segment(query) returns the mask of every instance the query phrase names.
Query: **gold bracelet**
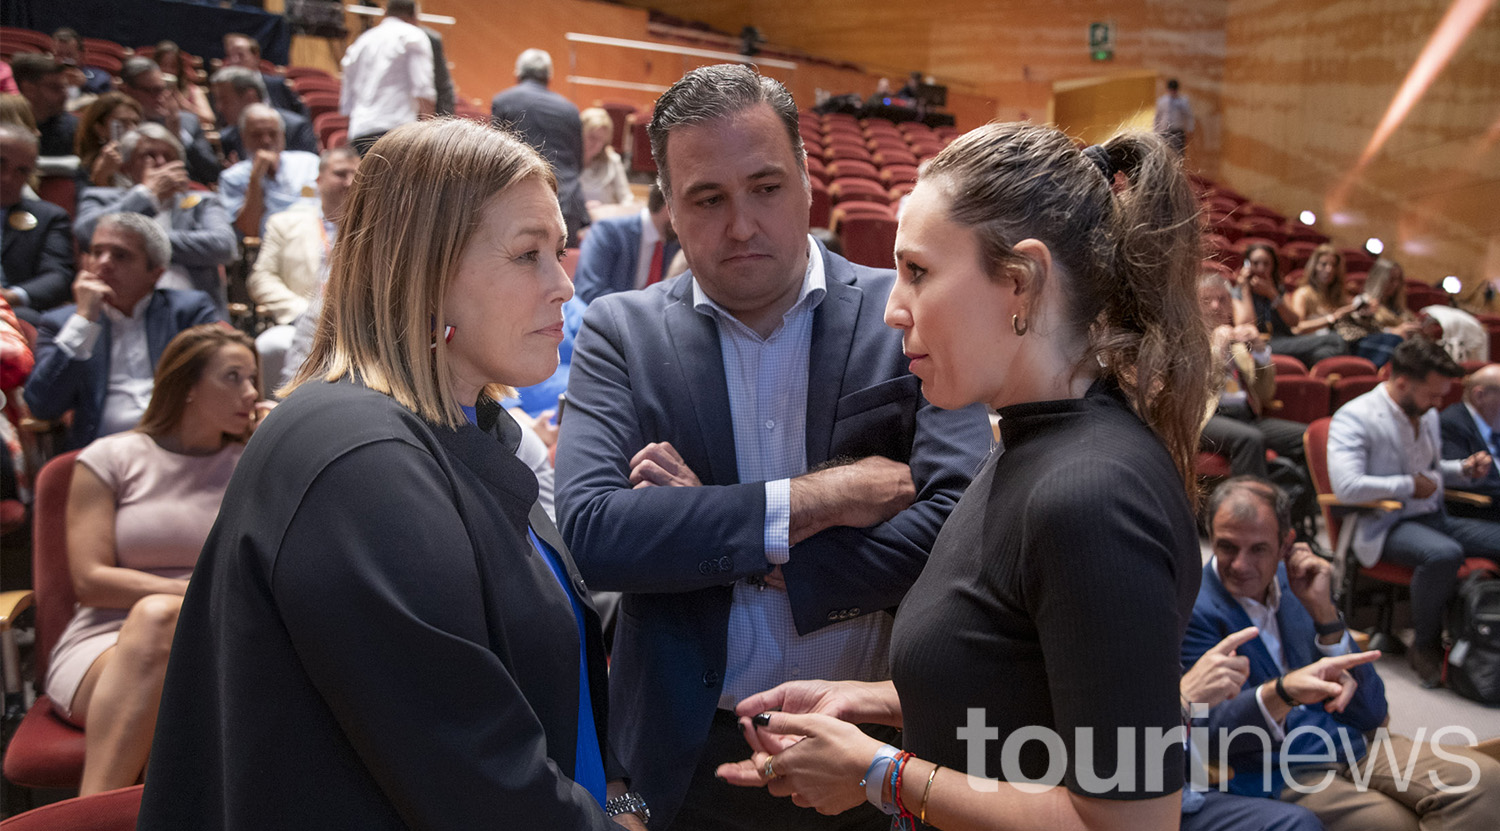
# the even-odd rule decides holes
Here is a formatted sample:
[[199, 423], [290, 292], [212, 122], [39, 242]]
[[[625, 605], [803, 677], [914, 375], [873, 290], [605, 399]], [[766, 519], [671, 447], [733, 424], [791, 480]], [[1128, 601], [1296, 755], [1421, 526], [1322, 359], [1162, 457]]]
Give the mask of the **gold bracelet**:
[[924, 789], [920, 804], [919, 817], [919, 822], [925, 825], [925, 817], [927, 808], [928, 800], [935, 776], [941, 765], [936, 765], [930, 774]]

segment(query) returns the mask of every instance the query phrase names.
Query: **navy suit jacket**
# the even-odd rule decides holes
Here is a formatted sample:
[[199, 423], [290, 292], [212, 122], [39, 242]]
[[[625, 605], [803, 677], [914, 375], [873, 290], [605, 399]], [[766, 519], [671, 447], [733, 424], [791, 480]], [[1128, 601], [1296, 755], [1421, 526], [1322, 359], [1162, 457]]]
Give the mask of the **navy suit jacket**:
[[[1278, 796], [1283, 786], [1280, 758], [1283, 753], [1314, 756], [1329, 753], [1321, 734], [1332, 739], [1334, 756], [1329, 762], [1352, 762], [1364, 757], [1367, 748], [1364, 733], [1380, 726], [1388, 715], [1383, 683], [1372, 665], [1366, 663], [1350, 670], [1359, 687], [1343, 713], [1327, 713], [1320, 704], [1294, 707], [1282, 723], [1288, 736], [1301, 726], [1322, 731], [1295, 735], [1290, 745], [1276, 744], [1268, 755], [1258, 737], [1239, 735], [1230, 743], [1228, 761], [1236, 774], [1228, 786], [1231, 792], [1247, 796]], [[1253, 625], [1247, 613], [1221, 583], [1210, 562], [1206, 567], [1183, 645], [1184, 672], [1224, 637]], [[1241, 726], [1254, 726], [1269, 732], [1256, 699], [1256, 687], [1282, 674], [1276, 662], [1259, 637], [1238, 648], [1237, 654], [1250, 658], [1250, 674], [1239, 695], [1213, 707], [1208, 718], [1210, 759], [1219, 759], [1221, 737]], [[1278, 566], [1277, 579], [1282, 597], [1276, 617], [1288, 670], [1292, 671], [1321, 659], [1313, 619], [1290, 590], [1285, 564]]]
[[578, 230], [589, 225], [589, 218], [579, 178], [583, 161], [582, 128], [578, 109], [564, 97], [536, 81], [524, 81], [494, 96], [492, 100], [492, 118], [495, 124], [512, 130], [547, 159], [552, 166], [557, 179], [558, 198], [567, 227], [570, 243], [577, 238]]
[[[734, 582], [768, 573], [764, 550], [765, 485], [739, 481], [727, 385], [715, 320], [693, 309], [690, 273], [645, 289], [607, 295], [589, 306], [575, 348], [556, 464], [559, 524], [582, 572], [595, 590], [624, 591], [611, 668], [611, 743], [652, 808], [656, 828], [669, 826], [682, 802], [717, 708], [727, 657], [727, 629]], [[910, 464], [917, 500], [890, 521], [870, 528], [831, 528], [793, 546], [784, 571], [796, 627], [804, 635], [836, 621], [897, 606], [919, 574], [940, 527], [988, 451], [993, 436], [983, 408], [943, 411], [926, 402], [902, 352], [901, 336], [882, 322], [894, 272], [853, 265], [816, 245], [812, 255], [824, 257], [827, 293], [814, 313], [808, 372], [806, 458], [809, 469], [834, 458], [879, 455]], [[629, 461], [644, 445], [669, 441], [703, 483], [702, 488], [631, 488]]]
[[[575, 294], [587, 304], [606, 294], [634, 289], [642, 237], [641, 216], [637, 214], [600, 219], [592, 224], [581, 248], [580, 257], [574, 278]], [[675, 240], [664, 245], [663, 268], [667, 267], [680, 248]]]
[[28, 231], [15, 230], [7, 220], [3, 228], [3, 248], [0, 253], [3, 258], [4, 282], [6, 286], [23, 289], [27, 293], [31, 309], [41, 312], [67, 301], [71, 295], [70, 288], [75, 275], [75, 266], [70, 217], [64, 209], [47, 202], [24, 199], [10, 210], [24, 210], [37, 218], [37, 226]]
[[[1443, 409], [1440, 414], [1439, 423], [1442, 442], [1442, 458], [1462, 460], [1480, 451], [1494, 453], [1493, 449], [1486, 444], [1464, 403], [1459, 401]], [[1473, 485], [1465, 485], [1462, 489], [1487, 494], [1500, 494], [1500, 465], [1492, 465], [1486, 477]]]
[[[316, 154], [319, 150], [316, 137], [310, 121], [305, 117], [295, 112], [277, 107], [278, 113], [282, 116], [285, 128], [285, 149], [308, 152]], [[227, 125], [220, 130], [220, 146], [225, 159], [237, 161], [247, 158], [238, 131], [237, 125]]]
[[[219, 268], [235, 261], [239, 255], [238, 239], [228, 212], [216, 194], [190, 191], [173, 198], [168, 236], [172, 251], [171, 263], [186, 271], [193, 288], [207, 293], [223, 307], [227, 302]], [[138, 188], [90, 187], [81, 194], [74, 230], [80, 246], [86, 248], [91, 244], [92, 235], [99, 220], [109, 214], [121, 212], [137, 213], [154, 217], [156, 213], [149, 197]]]
[[304, 117], [308, 115], [305, 104], [297, 94], [289, 87], [284, 79], [279, 76], [262, 73], [261, 77], [265, 84], [268, 96], [268, 103], [278, 109], [292, 112]]
[[[72, 360], [55, 343], [56, 335], [77, 307], [69, 303], [44, 315], [38, 330], [35, 367], [26, 385], [24, 397], [35, 417], [48, 420], [58, 418], [71, 409], [74, 414], [68, 437], [68, 450], [83, 447], [97, 437], [109, 380], [111, 329], [109, 316], [101, 314], [100, 321], [104, 328], [88, 360]], [[198, 291], [155, 290], [144, 312], [149, 355], [154, 366], [169, 342], [181, 331], [195, 325], [224, 320], [210, 296]]]

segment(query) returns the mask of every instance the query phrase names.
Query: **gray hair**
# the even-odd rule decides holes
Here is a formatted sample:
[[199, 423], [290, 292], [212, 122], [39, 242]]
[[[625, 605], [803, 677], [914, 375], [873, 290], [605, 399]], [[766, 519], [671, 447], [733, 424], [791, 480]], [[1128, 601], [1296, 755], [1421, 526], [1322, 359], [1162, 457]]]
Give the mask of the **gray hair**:
[[342, 145], [325, 150], [320, 154], [318, 171], [319, 175], [325, 172], [329, 165], [341, 158], [359, 158], [358, 152], [351, 145]]
[[119, 141], [119, 150], [123, 164], [129, 164], [141, 140], [148, 139], [168, 144], [176, 154], [178, 160], [183, 159], [184, 151], [181, 142], [171, 131], [161, 125], [148, 121], [141, 124], [125, 133]]
[[550, 81], [553, 73], [553, 63], [550, 55], [546, 50], [531, 48], [522, 52], [515, 62], [515, 77], [519, 80], [534, 80], [545, 84]]
[[171, 260], [172, 252], [170, 241], [164, 229], [153, 219], [139, 213], [121, 212], [106, 215], [99, 220], [95, 227], [95, 238], [99, 230], [107, 226], [112, 226], [135, 235], [144, 250], [148, 267], [154, 269], [165, 268]]
[[237, 94], [241, 94], [248, 90], [255, 89], [259, 102], [265, 102], [269, 100], [267, 89], [260, 73], [238, 66], [229, 66], [220, 69], [212, 75], [210, 81], [211, 85], [228, 84]]
[[0, 141], [20, 141], [31, 149], [36, 151], [39, 147], [39, 138], [35, 133], [17, 124], [6, 122], [0, 122]]
[[648, 130], [652, 155], [657, 165], [659, 183], [663, 192], [670, 199], [669, 171], [666, 162], [666, 144], [670, 132], [678, 127], [702, 124], [723, 119], [761, 104], [770, 106], [782, 123], [799, 166], [803, 181], [807, 183], [806, 152], [800, 134], [796, 105], [789, 91], [779, 82], [741, 64], [719, 64], [696, 69], [686, 74], [658, 99]]
[[133, 56], [124, 61], [119, 74], [122, 82], [134, 88], [138, 78], [152, 70], [159, 70], [159, 66], [152, 59], [141, 56]]
[[1207, 511], [1207, 522], [1209, 533], [1213, 534], [1217, 513], [1226, 505], [1232, 505], [1237, 518], [1251, 519], [1255, 503], [1269, 508], [1276, 521], [1278, 543], [1292, 527], [1292, 499], [1286, 492], [1267, 479], [1252, 475], [1241, 475], [1230, 478], [1219, 485], [1210, 496]]
[[242, 137], [245, 131], [245, 126], [249, 118], [268, 115], [276, 121], [280, 130], [285, 134], [285, 120], [274, 107], [264, 103], [255, 103], [247, 106], [242, 110], [237, 125]]

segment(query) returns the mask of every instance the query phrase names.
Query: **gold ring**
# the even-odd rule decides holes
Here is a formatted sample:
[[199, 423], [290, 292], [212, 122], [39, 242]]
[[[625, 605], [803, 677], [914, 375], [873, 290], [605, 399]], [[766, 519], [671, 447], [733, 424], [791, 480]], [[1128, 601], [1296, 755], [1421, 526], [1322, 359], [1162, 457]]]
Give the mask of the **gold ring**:
[[763, 778], [769, 780], [773, 780], [779, 777], [774, 770], [774, 757], [768, 757], [763, 767]]

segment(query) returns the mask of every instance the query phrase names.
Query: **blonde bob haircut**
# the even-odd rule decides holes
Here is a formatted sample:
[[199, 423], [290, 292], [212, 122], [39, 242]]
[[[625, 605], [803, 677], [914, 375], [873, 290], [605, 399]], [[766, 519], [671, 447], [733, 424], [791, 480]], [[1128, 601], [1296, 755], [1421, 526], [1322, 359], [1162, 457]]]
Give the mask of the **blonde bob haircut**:
[[[556, 192], [556, 180], [547, 161], [511, 133], [459, 119], [435, 119], [404, 125], [385, 134], [364, 157], [348, 197], [344, 217], [332, 255], [322, 311], [307, 360], [282, 395], [313, 379], [331, 382], [348, 378], [389, 396], [430, 423], [456, 427], [466, 422], [445, 367], [448, 344], [434, 333], [445, 331], [443, 301], [488, 201], [518, 183], [539, 178]], [[492, 383], [480, 394], [503, 398], [511, 391]]]

